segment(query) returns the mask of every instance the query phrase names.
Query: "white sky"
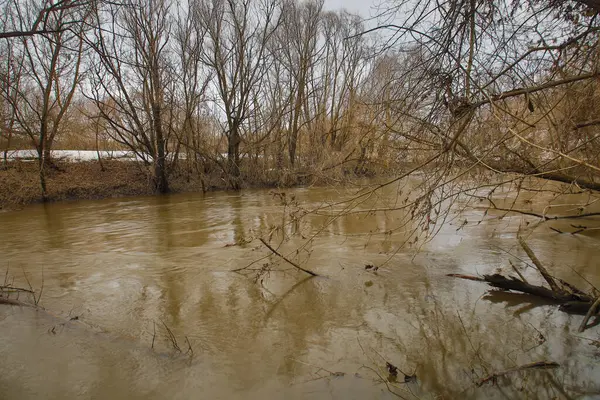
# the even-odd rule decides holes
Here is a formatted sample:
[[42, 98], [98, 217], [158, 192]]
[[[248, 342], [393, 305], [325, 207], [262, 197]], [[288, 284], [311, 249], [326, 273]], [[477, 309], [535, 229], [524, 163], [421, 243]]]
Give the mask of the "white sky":
[[371, 9], [375, 2], [379, 3], [379, 0], [325, 0], [324, 7], [329, 10], [333, 10], [345, 8], [348, 11], [360, 14], [364, 18], [370, 17], [373, 13]]

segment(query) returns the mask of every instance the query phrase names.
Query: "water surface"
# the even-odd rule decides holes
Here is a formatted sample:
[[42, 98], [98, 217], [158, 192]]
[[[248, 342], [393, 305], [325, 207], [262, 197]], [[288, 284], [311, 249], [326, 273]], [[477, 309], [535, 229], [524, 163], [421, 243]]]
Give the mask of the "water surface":
[[[25, 273], [37, 291], [43, 286], [41, 304], [46, 311], [0, 305], [0, 394], [6, 399], [69, 398], [196, 398], [227, 399], [300, 398], [375, 399], [396, 398], [379, 379], [387, 377], [386, 360], [408, 374], [416, 374], [417, 380], [394, 390], [408, 398], [527, 398], [573, 397], [600, 391], [597, 349], [579, 336], [598, 339], [597, 330], [576, 334], [581, 317], [560, 313], [555, 306], [502, 294], [486, 295], [487, 287], [480, 283], [448, 278], [446, 273], [479, 274], [511, 270], [507, 259], [527, 258], [517, 247], [516, 232], [524, 218], [497, 215], [472, 207], [451, 220], [428, 244], [398, 247], [411, 238], [412, 226], [399, 227], [406, 215], [404, 211], [341, 216], [323, 228], [326, 216], [310, 216], [297, 223], [289, 223], [293, 205], [283, 206], [281, 197], [266, 189], [239, 193], [181, 194], [157, 197], [72, 202], [30, 206], [20, 211], [0, 213], [0, 266], [20, 286], [26, 286]], [[529, 239], [530, 246], [555, 274], [587, 289], [584, 279], [600, 286], [599, 243], [595, 235], [560, 235], [542, 226]], [[309, 209], [347, 197], [354, 189], [286, 189], [286, 197]], [[474, 386], [478, 379], [516, 365], [543, 360], [561, 363], [561, 369], [516, 373], [494, 385]], [[269, 238], [282, 254], [323, 276], [310, 279], [270, 253], [257, 238]], [[362, 207], [398, 203], [398, 191], [392, 188]], [[539, 279], [531, 268], [523, 271], [532, 280]], [[175, 350], [169, 332], [173, 334], [180, 351]], [[230, 271], [246, 267], [242, 274]]]

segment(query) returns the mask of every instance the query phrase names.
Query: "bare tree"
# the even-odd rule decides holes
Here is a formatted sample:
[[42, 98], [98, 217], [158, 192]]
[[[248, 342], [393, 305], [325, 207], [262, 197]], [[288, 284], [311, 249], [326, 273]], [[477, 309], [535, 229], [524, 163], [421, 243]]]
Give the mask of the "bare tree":
[[207, 113], [206, 106], [206, 90], [213, 77], [214, 72], [205, 67], [202, 62], [202, 54], [206, 32], [203, 27], [195, 22], [193, 5], [187, 3], [187, 7], [178, 8], [177, 22], [174, 36], [176, 44], [175, 53], [177, 57], [175, 68], [178, 104], [180, 110], [179, 125], [176, 131], [178, 145], [183, 145], [186, 156], [186, 161], [189, 174], [194, 166], [197, 172], [202, 175], [204, 171], [200, 167], [215, 158], [205, 143]]
[[[38, 35], [42, 36], [56, 33], [78, 25], [82, 22], [78, 17], [78, 13], [72, 11], [79, 9], [83, 9], [90, 5], [90, 0], [60, 0], [55, 2], [48, 0], [41, 0], [29, 5], [34, 7], [36, 11], [35, 18], [31, 18], [27, 20], [20, 20], [18, 25], [10, 27], [5, 25], [0, 32], [0, 39], [4, 39], [30, 37]], [[0, 2], [0, 9], [6, 15], [10, 13], [10, 9], [14, 6], [18, 7], [21, 5], [13, 3], [13, 0], [4, 0]], [[59, 26], [54, 23], [51, 16], [60, 13], [64, 18]]]
[[5, 165], [7, 165], [8, 159], [8, 150], [10, 149], [12, 140], [15, 135], [19, 136], [15, 130], [17, 123], [17, 108], [13, 106], [18, 103], [18, 96], [21, 89], [21, 81], [23, 73], [24, 63], [24, 53], [14, 46], [6, 42], [0, 43], [2, 64], [0, 68], [0, 135], [6, 142], [3, 157]]
[[[87, 10], [73, 7], [64, 7], [52, 8], [51, 12], [45, 9], [45, 3], [40, 6], [35, 2], [26, 2], [14, 1], [15, 24], [25, 25], [35, 17], [39, 18], [40, 13], [44, 13], [44, 24], [50, 32], [44, 37], [38, 35], [18, 36], [18, 43], [13, 43], [15, 55], [12, 59], [16, 64], [8, 68], [15, 72], [4, 90], [5, 99], [11, 106], [14, 120], [13, 127], [28, 136], [38, 152], [40, 184], [43, 198], [47, 195], [45, 168], [50, 159], [50, 152], [55, 139], [60, 132], [63, 122], [81, 79], [81, 64], [83, 49], [82, 33], [85, 26], [83, 22], [87, 17]], [[80, 21], [76, 28], [72, 21]], [[64, 24], [70, 25], [68, 31]]]
[[295, 166], [299, 135], [302, 122], [306, 115], [305, 110], [309, 93], [308, 83], [312, 69], [317, 60], [317, 46], [323, 0], [316, 0], [300, 3], [294, 1], [288, 1], [284, 2], [282, 29], [279, 36], [280, 52], [284, 60], [284, 64], [291, 78], [289, 82], [291, 106], [288, 125], [288, 153], [291, 166]]
[[168, 41], [172, 26], [172, 18], [169, 0], [154, 0], [150, 1], [130, 0], [120, 4], [108, 3], [95, 9], [96, 29], [88, 41], [95, 51], [91, 62], [93, 74], [91, 80], [92, 92], [90, 96], [96, 103], [101, 116], [106, 120], [109, 131], [114, 139], [131, 149], [136, 155], [147, 163], [153, 165], [153, 179], [155, 190], [161, 194], [169, 191], [167, 158], [168, 154], [168, 139], [173, 134], [174, 100], [172, 69]]
[[253, 89], [262, 83], [268, 66], [266, 57], [268, 42], [280, 25], [280, 13], [275, 0], [196, 0], [193, 4], [195, 9], [196, 23], [206, 31], [206, 40], [203, 50], [202, 63], [215, 72], [214, 90], [217, 94], [219, 107], [225, 121], [225, 135], [227, 139], [227, 155], [230, 183], [233, 188], [239, 188], [240, 164], [240, 146], [247, 124], [257, 105], [252, 100]]
[[319, 75], [317, 79], [312, 79], [310, 91], [314, 94], [311, 99], [314, 103], [310, 108], [319, 122], [321, 139], [321, 144], [328, 144], [330, 148], [339, 151], [347, 140], [353, 117], [352, 109], [357, 103], [357, 95], [363, 79], [362, 72], [368, 65], [369, 50], [365, 39], [354, 35], [363, 30], [359, 17], [343, 12], [327, 12], [322, 16], [321, 31], [323, 46], [319, 53], [315, 70]]

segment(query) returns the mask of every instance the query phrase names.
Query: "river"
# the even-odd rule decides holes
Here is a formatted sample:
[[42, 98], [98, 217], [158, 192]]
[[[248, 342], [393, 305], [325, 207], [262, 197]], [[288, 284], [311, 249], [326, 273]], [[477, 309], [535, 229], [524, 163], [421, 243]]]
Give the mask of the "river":
[[[502, 270], [510, 274], [509, 253], [525, 258], [515, 239], [522, 216], [498, 218], [472, 207], [450, 222], [427, 244], [399, 247], [409, 236], [404, 229], [395, 230], [403, 212], [355, 214], [337, 218], [323, 229], [324, 216], [308, 216], [297, 224], [287, 224], [280, 252], [322, 276], [311, 278], [272, 254], [257, 239], [270, 237], [274, 247], [280, 243], [282, 216], [290, 211], [270, 189], [236, 193], [180, 194], [158, 197], [128, 198], [32, 205], [18, 211], [0, 213], [0, 267], [17, 286], [26, 286], [25, 274], [41, 296], [42, 310], [0, 304], [0, 398], [7, 399], [155, 399], [262, 399], [266, 398], [369, 399], [397, 398], [379, 378], [387, 378], [386, 361], [417, 379], [405, 384], [401, 375], [390, 388], [405, 398], [591, 398], [600, 391], [599, 351], [588, 338], [598, 340], [598, 327], [578, 335], [577, 329], [582, 317], [562, 313], [554, 306], [526, 298], [524, 303], [502, 293], [490, 296], [485, 284], [446, 277], [446, 273], [481, 274]], [[600, 286], [599, 241], [594, 235], [562, 235], [543, 227], [529, 237], [529, 244], [552, 272], [584, 288], [585, 280]], [[307, 209], [345, 198], [353, 189], [300, 188], [284, 191]], [[493, 373], [536, 360], [559, 362], [560, 368], [514, 373], [479, 387], [473, 383]], [[528, 279], [539, 279], [531, 269], [526, 270]], [[397, 196], [397, 191], [389, 190], [380, 197]]]

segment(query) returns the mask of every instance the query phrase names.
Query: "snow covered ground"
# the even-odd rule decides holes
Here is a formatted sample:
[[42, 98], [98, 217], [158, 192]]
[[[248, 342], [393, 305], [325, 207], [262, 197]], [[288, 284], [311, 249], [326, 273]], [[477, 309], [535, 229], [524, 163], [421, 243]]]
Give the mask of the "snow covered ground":
[[[52, 150], [51, 153], [52, 158], [57, 159], [71, 161], [75, 162], [80, 161], [90, 161], [98, 159], [98, 152], [91, 150]], [[140, 159], [133, 152], [120, 150], [118, 151], [100, 151], [99, 154], [104, 159], [112, 159], [133, 160]], [[32, 160], [37, 159], [37, 152], [34, 150], [9, 150], [7, 154], [7, 160]], [[2, 151], [2, 159], [4, 155]]]

